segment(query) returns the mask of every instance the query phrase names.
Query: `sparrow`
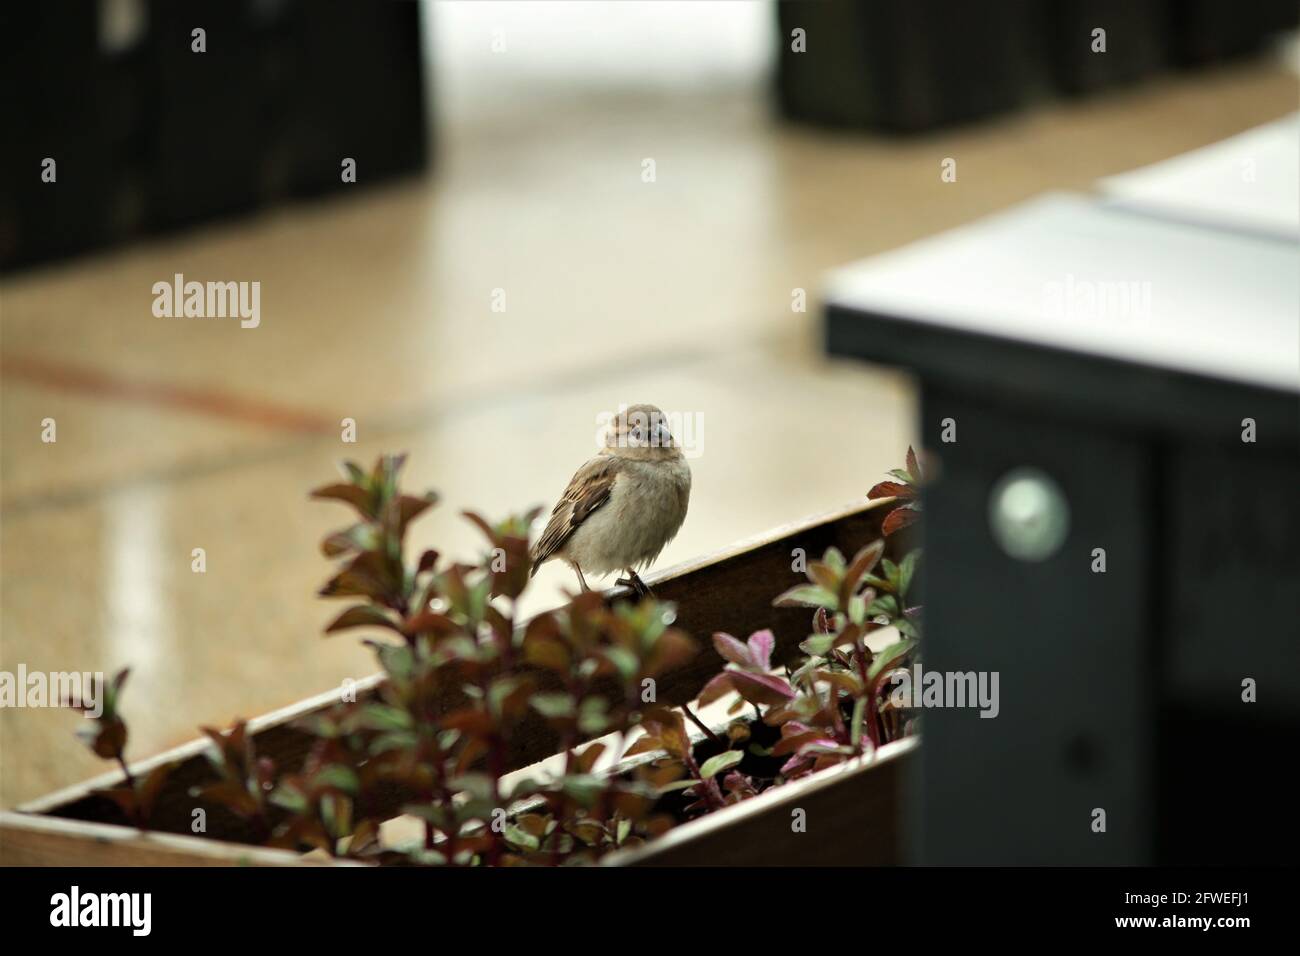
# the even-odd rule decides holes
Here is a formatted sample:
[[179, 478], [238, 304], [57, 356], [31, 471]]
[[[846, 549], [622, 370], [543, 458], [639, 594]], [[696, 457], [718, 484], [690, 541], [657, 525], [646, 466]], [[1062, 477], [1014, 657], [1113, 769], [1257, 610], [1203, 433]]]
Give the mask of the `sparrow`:
[[600, 452], [576, 471], [551, 514], [545, 529], [531, 550], [532, 574], [546, 561], [559, 557], [575, 570], [582, 591], [589, 590], [583, 572], [602, 574], [621, 569], [626, 575], [615, 583], [630, 586], [642, 597], [651, 593], [635, 571], [652, 563], [680, 529], [687, 511], [692, 473], [660, 410], [651, 404], [637, 404], [622, 409], [605, 430]]

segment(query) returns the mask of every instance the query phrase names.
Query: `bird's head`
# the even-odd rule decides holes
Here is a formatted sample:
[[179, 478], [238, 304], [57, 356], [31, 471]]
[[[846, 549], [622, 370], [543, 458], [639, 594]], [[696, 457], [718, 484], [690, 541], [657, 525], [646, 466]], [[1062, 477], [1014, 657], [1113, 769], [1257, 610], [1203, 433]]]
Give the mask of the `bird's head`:
[[608, 453], [624, 458], [647, 461], [676, 459], [682, 457], [681, 449], [670, 431], [667, 417], [658, 407], [648, 404], [636, 404], [622, 409], [610, 422], [605, 432], [604, 446]]

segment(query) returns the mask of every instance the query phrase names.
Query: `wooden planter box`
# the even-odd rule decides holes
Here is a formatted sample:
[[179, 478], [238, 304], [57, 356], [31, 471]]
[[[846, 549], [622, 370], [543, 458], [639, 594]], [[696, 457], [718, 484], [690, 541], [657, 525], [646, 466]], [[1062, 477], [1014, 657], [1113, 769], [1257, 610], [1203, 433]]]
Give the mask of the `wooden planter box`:
[[[904, 768], [913, 758], [917, 741], [910, 739], [885, 746], [872, 759], [828, 769], [681, 826], [641, 848], [609, 855], [606, 865], [769, 864], [860, 865], [901, 861], [900, 793]], [[215, 779], [205, 754], [210, 742], [199, 739], [133, 766], [138, 775], [165, 761], [177, 763], [157, 801], [149, 833], [124, 825], [118, 807], [93, 791], [120, 783], [120, 773], [109, 774], [0, 814], [0, 865], [353, 865], [252, 845], [245, 824], [222, 807], [207, 805], [189, 795], [189, 788]], [[658, 679], [660, 701], [676, 706], [689, 702], [723, 663], [707, 638], [721, 629], [741, 636], [769, 626], [776, 636], [775, 662], [789, 661], [809, 632], [809, 610], [771, 607], [771, 599], [794, 583], [793, 550], [800, 547], [813, 560], [832, 544], [848, 555], [879, 537], [887, 498], [785, 526], [707, 557], [676, 566], [647, 579], [657, 596], [678, 606], [677, 625], [697, 638], [702, 648], [694, 660]], [[334, 690], [248, 722], [257, 753], [271, 756], [280, 768], [296, 768], [308, 750], [310, 739], [292, 725], [300, 718], [337, 702], [340, 691]], [[543, 736], [521, 733], [509, 769], [520, 769], [552, 755], [554, 745]], [[366, 809], [386, 819], [399, 816], [402, 797], [397, 793]], [[206, 810], [206, 834], [195, 837], [190, 830], [193, 809]], [[357, 686], [358, 700], [374, 694], [382, 675], [376, 675]], [[897, 560], [909, 544], [895, 535], [886, 553]], [[807, 831], [796, 833], [792, 827], [793, 811], [802, 809]]]

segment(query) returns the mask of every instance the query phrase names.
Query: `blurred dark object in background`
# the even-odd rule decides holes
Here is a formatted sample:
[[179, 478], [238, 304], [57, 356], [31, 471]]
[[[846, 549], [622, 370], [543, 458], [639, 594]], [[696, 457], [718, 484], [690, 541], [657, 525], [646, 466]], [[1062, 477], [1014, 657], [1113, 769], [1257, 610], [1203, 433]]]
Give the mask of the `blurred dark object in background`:
[[[0, 272], [62, 257], [125, 240], [255, 209], [286, 198], [313, 196], [371, 185], [424, 168], [428, 155], [418, 3], [366, 3], [347, 0], [199, 0], [182, 4], [151, 0], [44, 0], [6, 5], [0, 24], [7, 145], [1, 160], [5, 186], [0, 198]], [[41, 181], [44, 158], [56, 160], [57, 184]], [[342, 183], [343, 158], [356, 160], [356, 184]], [[192, 30], [206, 30], [206, 52], [192, 52]]]
[[[942, 674], [986, 672], [1000, 676], [998, 721], [957, 705], [924, 710], [918, 775], [913, 780], [910, 862], [945, 865], [1274, 865], [1293, 861], [1300, 842], [1291, 757], [1300, 734], [1300, 668], [1295, 667], [1300, 549], [1300, 386], [1295, 376], [1299, 290], [1295, 241], [1205, 220], [1198, 225], [1080, 197], [1049, 196], [844, 270], [831, 282], [826, 325], [829, 352], [907, 368], [918, 377], [927, 480], [923, 493], [925, 668]], [[1106, 305], [1099, 296], [1058, 310], [1052, 296], [1066, 283], [1094, 294], [1119, 275], [1141, 276], [1151, 297]], [[1286, 164], [1288, 151], [1261, 147], [1259, 163]], [[1016, 475], [1025, 494], [1017, 503], [998, 492]]]
[[[919, 132], [1012, 110], [1041, 95], [1085, 93], [1141, 79], [1169, 65], [1199, 67], [1262, 51], [1275, 33], [1300, 24], [1300, 7], [1291, 0], [1263, 0], [1246, 4], [1217, 0], [996, 0], [974, 3], [962, 0], [781, 0], [777, 92], [781, 111], [787, 119], [827, 126], [901, 132]], [[1105, 52], [1093, 52], [1094, 29], [1105, 29]], [[793, 30], [805, 30], [806, 52], [793, 50]]]
[[[1031, 41], [1026, 25], [1024, 0], [1004, 0], [977, 4], [953, 0], [892, 0], [805, 2], [782, 0], [779, 5], [780, 45], [778, 92], [781, 109], [786, 118], [825, 125], [898, 131], [916, 131], [1005, 111], [1020, 105], [1028, 91], [1025, 50]], [[805, 30], [806, 52], [793, 51], [792, 30]]]

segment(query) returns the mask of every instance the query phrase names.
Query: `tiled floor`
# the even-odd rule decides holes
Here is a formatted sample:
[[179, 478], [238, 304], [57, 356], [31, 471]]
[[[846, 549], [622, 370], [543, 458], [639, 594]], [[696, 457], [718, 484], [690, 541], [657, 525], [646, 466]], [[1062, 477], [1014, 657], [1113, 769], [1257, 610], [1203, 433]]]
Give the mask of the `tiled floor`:
[[[768, 118], [761, 89], [584, 99], [547, 107], [546, 122], [477, 123], [442, 129], [438, 164], [429, 177], [328, 204], [300, 206], [12, 278], [0, 285], [3, 357], [0, 668], [52, 671], [135, 668], [127, 702], [136, 757], [191, 738], [196, 725], [264, 712], [373, 669], [354, 638], [317, 636], [335, 608], [312, 597], [328, 570], [315, 545], [343, 512], [305, 498], [343, 456], [367, 459], [389, 448], [410, 451], [409, 481], [441, 490], [445, 500], [417, 536], [452, 553], [476, 546], [475, 534], [456, 514], [469, 506], [493, 515], [551, 501], [591, 449], [597, 412], [639, 400], [698, 415], [704, 429], [689, 518], [661, 567], [862, 494], [879, 473], [897, 464], [913, 433], [911, 390], [900, 376], [818, 358], [816, 287], [826, 269], [972, 219], [1049, 188], [1086, 189], [1094, 179], [1211, 142], [1295, 109], [1295, 77], [1264, 63], [1166, 80], [1100, 98], [1050, 106], [919, 140], [881, 140], [779, 127]], [[0, 710], [0, 804], [8, 806], [100, 771], [71, 735], [78, 719], [66, 711]], [[151, 285], [175, 274], [262, 282], [262, 325], [154, 318]], [[553, 602], [568, 572], [548, 566], [534, 601]], [[358, 421], [359, 444], [343, 445], [337, 424], [345, 415]], [[940, 183], [942, 158], [958, 159], [958, 182]], [[809, 290], [808, 313], [790, 311], [792, 288]], [[41, 419], [57, 419], [58, 443], [40, 442]], [[658, 182], [641, 182], [641, 158], [656, 158]], [[193, 547], [206, 548], [207, 573], [190, 572]], [[506, 289], [507, 312], [490, 310], [492, 289]]]

